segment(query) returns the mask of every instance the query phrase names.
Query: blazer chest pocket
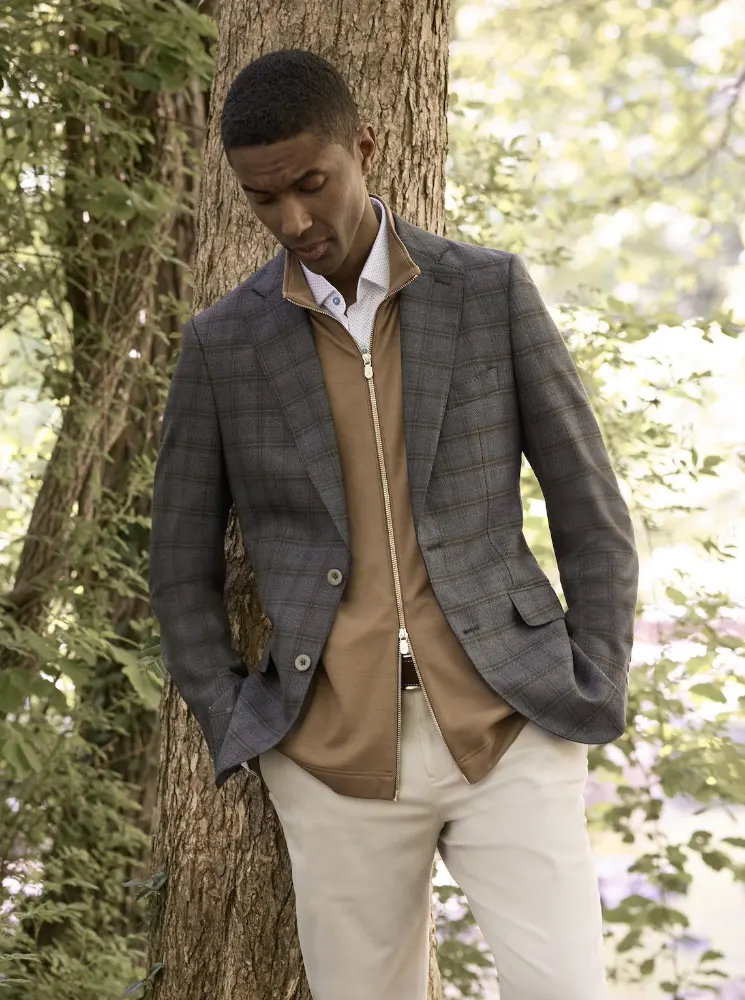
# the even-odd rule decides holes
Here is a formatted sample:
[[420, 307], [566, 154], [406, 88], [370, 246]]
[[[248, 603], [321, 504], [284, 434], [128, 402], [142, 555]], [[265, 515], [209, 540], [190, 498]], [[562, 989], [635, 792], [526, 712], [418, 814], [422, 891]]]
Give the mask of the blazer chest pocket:
[[476, 373], [453, 382], [450, 392], [450, 408], [456, 408], [485, 398], [497, 391], [513, 388], [514, 378], [511, 363], [506, 361], [496, 365], [482, 369]]

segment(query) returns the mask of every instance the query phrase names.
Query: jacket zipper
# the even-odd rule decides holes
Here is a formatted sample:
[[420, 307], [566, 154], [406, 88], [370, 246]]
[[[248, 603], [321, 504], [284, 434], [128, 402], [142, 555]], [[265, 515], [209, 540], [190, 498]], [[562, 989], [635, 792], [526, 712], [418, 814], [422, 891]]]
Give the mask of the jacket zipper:
[[[405, 619], [403, 599], [393, 523], [392, 508], [382, 438], [372, 362], [372, 348], [377, 317], [376, 311], [368, 350], [363, 349], [343, 324], [339, 323], [360, 351], [369, 393], [379, 468], [383, 493], [391, 563], [399, 624], [399, 646], [397, 680], [397, 714], [396, 765], [394, 801], [397, 801], [399, 792], [402, 720], [402, 657], [407, 655], [411, 657], [419, 683], [435, 727], [454, 765], [465, 781], [470, 784], [455, 759], [445, 739], [432, 707], [409, 637]], [[339, 321], [329, 312], [323, 309], [310, 307], [288, 298], [293, 304]], [[387, 300], [415, 281], [419, 274], [387, 294]]]
[[468, 781], [454, 757], [445, 739], [431, 704], [407, 630], [393, 524], [392, 509], [381, 434], [371, 355], [373, 341], [371, 336], [370, 350], [362, 352], [365, 377], [367, 381], [371, 403], [381, 479], [383, 491], [395, 592], [399, 622], [399, 709], [397, 739], [396, 798], [398, 794], [401, 729], [401, 658], [407, 654], [411, 657], [419, 683], [434, 725], [454, 765], [463, 778]]

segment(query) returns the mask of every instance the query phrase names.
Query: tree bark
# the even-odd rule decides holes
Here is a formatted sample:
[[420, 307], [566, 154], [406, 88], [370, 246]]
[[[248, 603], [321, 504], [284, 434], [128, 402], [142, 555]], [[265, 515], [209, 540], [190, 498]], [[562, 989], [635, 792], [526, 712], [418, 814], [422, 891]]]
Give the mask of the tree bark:
[[[369, 189], [387, 200], [396, 212], [433, 232], [443, 232], [449, 0], [283, 0], [221, 0], [216, 65], [206, 143], [195, 258], [194, 303], [197, 310], [217, 300], [277, 252], [272, 240], [255, 222], [240, 193], [220, 146], [219, 115], [231, 81], [244, 64], [270, 50], [293, 47], [310, 49], [327, 58], [344, 74], [378, 136], [379, 156]], [[168, 871], [168, 885], [153, 905], [150, 950], [150, 968], [163, 964], [154, 995], [163, 1000], [310, 1000], [296, 934], [291, 876], [282, 835], [261, 781], [253, 775], [234, 777], [218, 792], [201, 734], [173, 686], [167, 686], [162, 707], [158, 818], [154, 840], [154, 869]], [[227, 532], [228, 577], [226, 599], [236, 644], [249, 664], [258, 658], [268, 627], [257, 600], [234, 518]], [[433, 948], [430, 999], [441, 996]]]

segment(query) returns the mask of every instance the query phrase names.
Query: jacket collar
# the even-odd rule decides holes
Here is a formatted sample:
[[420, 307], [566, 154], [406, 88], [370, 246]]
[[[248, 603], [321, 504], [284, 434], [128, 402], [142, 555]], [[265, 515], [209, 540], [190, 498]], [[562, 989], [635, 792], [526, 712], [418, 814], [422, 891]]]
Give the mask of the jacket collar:
[[[381, 199], [377, 198], [385, 213], [388, 233], [387, 250], [389, 269], [389, 295], [394, 294], [403, 287], [416, 279], [421, 273], [420, 269], [413, 261], [397, 232], [395, 219], [389, 207]], [[307, 308], [318, 308], [318, 302], [309, 286], [304, 269], [294, 254], [285, 252], [284, 258], [282, 294], [285, 299]]]

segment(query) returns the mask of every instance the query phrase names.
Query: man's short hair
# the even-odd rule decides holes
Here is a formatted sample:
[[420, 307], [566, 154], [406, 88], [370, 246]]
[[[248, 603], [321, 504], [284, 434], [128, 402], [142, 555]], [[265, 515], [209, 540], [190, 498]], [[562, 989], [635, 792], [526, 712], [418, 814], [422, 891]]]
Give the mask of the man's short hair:
[[346, 82], [339, 72], [324, 59], [309, 51], [291, 49], [269, 53], [248, 64], [233, 81], [224, 104], [221, 119], [221, 137], [226, 152], [242, 147], [263, 146], [292, 138], [303, 132], [312, 132], [327, 143], [340, 143], [350, 149], [360, 125], [359, 110]]

